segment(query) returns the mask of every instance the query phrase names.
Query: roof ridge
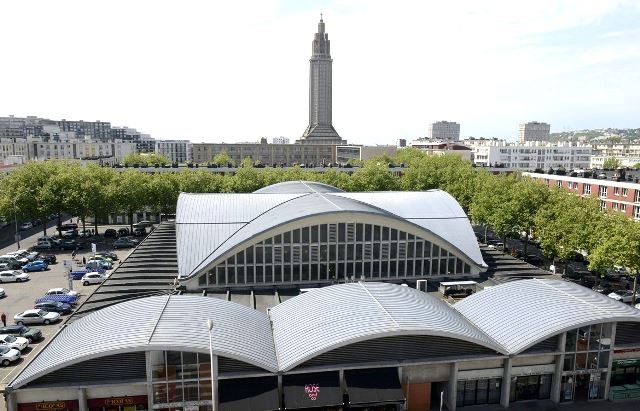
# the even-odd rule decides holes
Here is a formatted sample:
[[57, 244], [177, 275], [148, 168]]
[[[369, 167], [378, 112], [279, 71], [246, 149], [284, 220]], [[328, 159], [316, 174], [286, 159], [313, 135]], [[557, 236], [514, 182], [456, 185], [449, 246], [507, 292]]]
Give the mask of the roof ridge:
[[374, 297], [365, 285], [365, 283], [361, 281], [357, 282], [360, 286], [378, 306], [382, 311], [391, 321], [397, 329], [398, 329], [402, 328], [400, 326], [395, 319], [384, 307], [376, 297]]
[[165, 303], [162, 309], [159, 313], [152, 331], [151, 332], [147, 340], [147, 345], [149, 345], [153, 337], [161, 319], [167, 307], [169, 302], [172, 295], [170, 294], [169, 294]]

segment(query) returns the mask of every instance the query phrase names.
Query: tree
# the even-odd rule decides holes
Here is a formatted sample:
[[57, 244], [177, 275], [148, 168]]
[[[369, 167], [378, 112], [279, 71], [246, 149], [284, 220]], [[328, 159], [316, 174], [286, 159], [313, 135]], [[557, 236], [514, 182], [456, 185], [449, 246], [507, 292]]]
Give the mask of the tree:
[[604, 160], [603, 164], [603, 168], [612, 170], [613, 169], [617, 169], [621, 167], [621, 162], [620, 160], [613, 157], [609, 157]]
[[123, 159], [123, 163], [128, 165], [141, 164], [156, 164], [163, 165], [170, 164], [169, 158], [162, 154], [156, 153], [128, 153]]
[[162, 214], [171, 214], [175, 212], [178, 197], [180, 190], [180, 182], [177, 176], [173, 173], [159, 173], [150, 176], [147, 185], [148, 193], [147, 200], [148, 204], [154, 212]]
[[524, 233], [525, 237], [523, 254], [527, 257], [529, 239], [532, 232], [534, 232], [536, 227], [536, 217], [538, 212], [546, 203], [549, 196], [549, 188], [529, 178], [524, 178], [519, 180], [516, 184], [512, 186], [512, 193], [510, 201], [515, 213], [518, 217], [516, 221], [517, 229], [519, 233]]
[[218, 153], [212, 158], [212, 163], [217, 165], [218, 166], [222, 166], [227, 167], [225, 166], [231, 165], [232, 167], [235, 165], [235, 161], [228, 155], [226, 151], [222, 151]]
[[516, 178], [512, 175], [510, 176], [500, 175], [486, 178], [475, 196], [471, 205], [470, 211], [474, 220], [490, 226], [502, 239], [506, 246], [506, 239], [518, 232], [519, 210], [511, 200], [513, 192], [513, 187], [516, 183]]
[[396, 179], [388, 170], [388, 163], [378, 161], [374, 159], [366, 162], [364, 166], [352, 174], [350, 183], [350, 191], [387, 191], [396, 189], [398, 185]]
[[126, 213], [130, 224], [131, 231], [133, 231], [133, 216], [134, 212], [144, 209], [145, 206], [151, 206], [148, 195], [149, 190], [148, 185], [149, 175], [133, 170], [127, 170], [121, 172], [115, 176], [109, 187], [109, 194], [113, 199], [118, 210]]

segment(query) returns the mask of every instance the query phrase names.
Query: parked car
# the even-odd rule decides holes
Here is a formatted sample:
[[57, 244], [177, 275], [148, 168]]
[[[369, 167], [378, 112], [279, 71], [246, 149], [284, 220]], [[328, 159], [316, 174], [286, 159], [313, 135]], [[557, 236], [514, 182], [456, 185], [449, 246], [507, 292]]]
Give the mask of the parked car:
[[100, 268], [105, 270], [109, 270], [113, 267], [112, 263], [108, 262], [109, 261], [95, 260], [91, 259], [86, 262], [85, 268], [93, 270], [95, 270]]
[[61, 232], [61, 234], [62, 238], [67, 239], [71, 239], [75, 238], [79, 236], [79, 234], [78, 230], [72, 229], [70, 230], [66, 230]]
[[23, 273], [15, 270], [9, 270], [5, 271], [0, 271], [0, 283], [17, 282], [29, 281], [29, 276], [27, 273]]
[[133, 235], [136, 236], [143, 236], [147, 234], [146, 231], [147, 230], [143, 227], [139, 228], [135, 228], [133, 231]]
[[4, 346], [0, 346], [0, 362], [3, 366], [7, 366], [11, 363], [17, 361], [20, 357], [20, 351], [9, 347]]
[[43, 271], [48, 270], [48, 264], [41, 260], [37, 260], [23, 266], [22, 269], [25, 273], [35, 271]]
[[134, 223], [134, 227], [138, 226], [139, 227], [151, 227], [153, 226], [153, 222], [146, 220], [142, 220], [144, 221], [140, 221], [135, 224]]
[[34, 341], [38, 341], [42, 339], [42, 333], [39, 329], [33, 328], [28, 327], [23, 325], [8, 325], [0, 328], [0, 334], [7, 334], [22, 337], [27, 339], [30, 343]]
[[135, 245], [139, 244], [140, 242], [140, 241], [132, 236], [123, 236], [122, 239], [126, 239], [127, 240]]
[[71, 290], [67, 288], [57, 287], [59, 288], [53, 288], [48, 290], [45, 294], [46, 295], [61, 295], [78, 296], [78, 292]]
[[111, 259], [113, 261], [117, 261], [118, 259], [118, 257], [116, 253], [109, 251], [102, 251], [98, 253], [97, 252], [96, 256], [98, 255], [107, 257]]
[[125, 238], [121, 238], [114, 241], [113, 246], [115, 249], [124, 248], [130, 248], [135, 246], [135, 244], [127, 239]]
[[96, 272], [100, 274], [103, 274], [107, 271], [101, 268], [99, 268], [94, 270], [88, 269], [83, 269], [71, 272], [71, 276], [73, 280], [78, 280], [82, 279], [82, 277], [88, 273], [92, 272]]
[[78, 224], [76, 223], [66, 223], [59, 226], [59, 228], [61, 231], [68, 230], [77, 230], [78, 228]]
[[44, 301], [39, 303], [35, 304], [34, 309], [40, 309], [51, 312], [56, 312], [62, 314], [69, 314], [72, 310], [72, 305], [58, 301]]
[[40, 257], [40, 259], [49, 265], [54, 264], [57, 262], [57, 259], [55, 255], [51, 254], [41, 254]]
[[18, 325], [29, 324], [42, 324], [47, 325], [57, 321], [60, 319], [60, 313], [48, 312], [44, 310], [33, 309], [29, 309], [15, 315], [14, 320]]
[[117, 231], [114, 229], [106, 229], [104, 233], [104, 237], [107, 238], [113, 238], [117, 237]]
[[81, 280], [83, 285], [86, 286], [93, 284], [99, 284], [103, 282], [106, 277], [104, 274], [100, 274], [96, 272], [92, 272], [84, 275]]
[[92, 230], [84, 229], [86, 230], [81, 230], [78, 235], [82, 238], [88, 238], [93, 236], [93, 233], [90, 231]]
[[36, 305], [37, 304], [42, 302], [55, 301], [61, 302], [72, 305], [72, 306], [76, 304], [78, 300], [78, 295], [75, 296], [63, 294], [52, 294], [50, 295], [45, 295], [35, 300]]
[[55, 248], [59, 247], [59, 242], [54, 242], [46, 240], [41, 240], [43, 241], [38, 241], [37, 244], [32, 247], [33, 250], [41, 250], [39, 251], [46, 250], [51, 250]]
[[128, 228], [121, 228], [119, 229], [118, 230], [118, 235], [119, 237], [123, 236], [127, 236], [131, 233], [130, 232]]
[[32, 222], [25, 222], [21, 224], [20, 229], [22, 231], [28, 230], [33, 228], [34, 226]]
[[24, 258], [28, 261], [26, 262], [34, 261], [36, 260], [39, 255], [40, 254], [36, 251], [20, 250], [17, 251], [8, 253], [8, 255], [12, 255], [13, 256], [20, 261], [23, 261]]
[[113, 263], [113, 260], [110, 258], [106, 256], [99, 254], [94, 255], [94, 256], [89, 258], [89, 261], [95, 260], [104, 261], [111, 263]]
[[59, 238], [50, 236], [41, 236], [43, 237], [39, 237], [37, 241], [39, 242], [44, 241], [48, 241], [57, 244], [61, 241]]
[[[629, 290], [620, 290], [622, 291], [613, 292], [607, 295], [609, 297], [615, 300], [620, 301], [624, 303], [628, 303], [632, 302], [633, 298], [633, 291]], [[636, 293], [636, 301], [640, 300], [640, 293]]]
[[6, 297], [6, 293], [4, 289], [0, 288], [0, 298], [2, 298]]
[[18, 263], [23, 265], [29, 262], [29, 260], [23, 257], [17, 256], [11, 254], [8, 254], [0, 256], [0, 262], [13, 262]]
[[59, 248], [59, 250], [79, 250], [84, 249], [84, 245], [83, 243], [79, 243], [74, 240], [68, 240], [60, 243]]
[[0, 345], [6, 346], [12, 348], [19, 349], [17, 350], [22, 351], [28, 347], [29, 342], [26, 338], [13, 336], [13, 335], [4, 334], [0, 334]]
[[0, 270], [20, 270], [24, 264], [17, 262], [0, 262]]

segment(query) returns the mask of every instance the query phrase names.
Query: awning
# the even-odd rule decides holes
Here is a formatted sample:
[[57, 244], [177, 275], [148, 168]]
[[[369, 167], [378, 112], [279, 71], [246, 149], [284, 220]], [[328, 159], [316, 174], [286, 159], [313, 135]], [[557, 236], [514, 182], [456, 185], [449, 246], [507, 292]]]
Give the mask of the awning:
[[219, 400], [219, 410], [224, 411], [260, 411], [275, 410], [279, 409], [278, 386], [278, 381], [276, 376], [271, 377], [262, 377], [219, 380], [218, 384]]
[[341, 392], [339, 375], [338, 371], [328, 372], [300, 374], [283, 375], [283, 385], [285, 409], [293, 409], [317, 407], [340, 406], [343, 404], [343, 397]]
[[405, 399], [400, 385], [397, 368], [383, 368], [379, 369], [355, 370], [345, 370], [345, 380], [349, 397], [349, 401], [350, 405], [366, 404], [374, 404], [397, 403], [404, 402]]

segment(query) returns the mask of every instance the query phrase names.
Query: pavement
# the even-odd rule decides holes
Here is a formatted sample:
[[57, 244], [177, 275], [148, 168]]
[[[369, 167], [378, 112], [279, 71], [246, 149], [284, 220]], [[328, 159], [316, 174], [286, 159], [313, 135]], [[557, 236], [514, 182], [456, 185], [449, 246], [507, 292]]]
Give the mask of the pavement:
[[[0, 299], [0, 312], [5, 313], [7, 317], [7, 324], [14, 324], [13, 316], [17, 313], [33, 308], [35, 300], [40, 297], [50, 288], [61, 287], [69, 288], [68, 272], [63, 263], [65, 259], [73, 261], [71, 255], [72, 251], [63, 251], [52, 250], [43, 253], [55, 254], [57, 258], [57, 263], [50, 265], [47, 271], [29, 273], [30, 281], [21, 283], [5, 283], [0, 285], [6, 292], [6, 297]], [[0, 393], [3, 393], [6, 386], [51, 339], [64, 325], [70, 315], [61, 316], [61, 321], [55, 324], [47, 325], [34, 325], [33, 328], [41, 329], [44, 339], [33, 343], [23, 351], [21, 359], [7, 367], [0, 367]], [[15, 231], [14, 225], [0, 228], [0, 255], [19, 250], [17, 244], [7, 240], [13, 240]], [[87, 245], [84, 250], [79, 250], [76, 255], [76, 261], [81, 262], [84, 256], [87, 260], [92, 255], [90, 242], [96, 242], [98, 251], [111, 248], [112, 239], [106, 239], [100, 237], [86, 239]], [[36, 244], [38, 238], [43, 235], [43, 227], [39, 226], [33, 229], [21, 232], [20, 249], [26, 249]], [[78, 281], [73, 281], [73, 289], [80, 293], [78, 307], [99, 285], [84, 286]], [[119, 258], [124, 260], [131, 250], [116, 250]], [[48, 235], [55, 235], [55, 222], [50, 222], [47, 231]], [[103, 233], [106, 228], [119, 228], [125, 225], [117, 225], [115, 226], [100, 226], [99, 231]], [[4, 397], [0, 394], [0, 410], [6, 410]], [[81, 265], [74, 263], [74, 269], [80, 269]]]
[[[508, 411], [636, 411], [640, 410], [640, 399], [634, 399], [630, 400], [623, 400], [614, 402], [601, 400], [597, 401], [554, 404], [551, 400], [544, 400], [517, 402], [510, 404]], [[468, 406], [460, 408], [460, 410], [469, 411], [501, 411], [505, 410], [501, 406], [497, 405], [488, 405]]]

